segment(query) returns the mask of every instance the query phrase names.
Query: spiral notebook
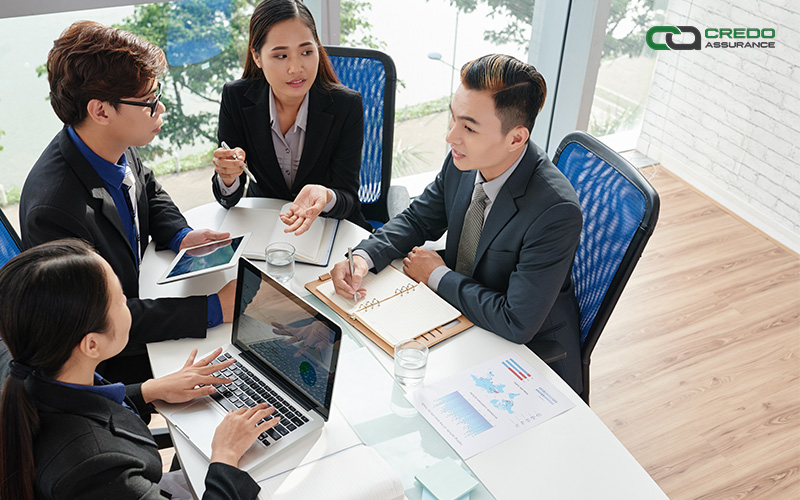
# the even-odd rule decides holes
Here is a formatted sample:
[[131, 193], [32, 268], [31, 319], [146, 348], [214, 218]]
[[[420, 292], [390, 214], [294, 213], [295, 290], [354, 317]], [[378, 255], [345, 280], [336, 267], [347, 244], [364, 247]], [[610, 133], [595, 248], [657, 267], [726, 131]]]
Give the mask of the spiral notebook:
[[356, 327], [388, 353], [393, 355], [394, 346], [401, 341], [410, 338], [418, 338], [430, 346], [466, 329], [473, 325], [459, 311], [435, 293], [423, 283], [418, 283], [393, 266], [389, 266], [377, 274], [370, 273], [364, 278], [362, 285], [367, 291], [366, 297], [356, 302], [336, 294], [330, 275], [322, 275], [319, 280], [310, 283], [305, 286], [344, 319]]

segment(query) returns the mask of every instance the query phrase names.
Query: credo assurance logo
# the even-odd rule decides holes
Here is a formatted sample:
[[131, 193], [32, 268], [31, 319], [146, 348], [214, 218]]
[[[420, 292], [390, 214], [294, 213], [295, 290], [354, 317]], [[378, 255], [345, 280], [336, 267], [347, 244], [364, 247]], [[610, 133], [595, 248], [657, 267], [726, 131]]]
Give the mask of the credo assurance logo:
[[[706, 41], [703, 46], [701, 31], [695, 26], [654, 26], [647, 31], [646, 38], [646, 43], [652, 50], [701, 50], [701, 48], [746, 49], [759, 48], [764, 49], [775, 48], [776, 29], [772, 28], [706, 28], [704, 34]], [[663, 44], [655, 41], [655, 34], [665, 33]], [[677, 42], [674, 37], [687, 34], [681, 37], [681, 43]]]

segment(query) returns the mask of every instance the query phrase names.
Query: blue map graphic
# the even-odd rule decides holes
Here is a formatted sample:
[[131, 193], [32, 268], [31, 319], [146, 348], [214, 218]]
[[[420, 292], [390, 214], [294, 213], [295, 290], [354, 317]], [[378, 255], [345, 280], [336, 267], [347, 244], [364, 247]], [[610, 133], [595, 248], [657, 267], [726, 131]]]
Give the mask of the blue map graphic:
[[471, 375], [477, 387], [482, 389], [491, 394], [496, 394], [504, 392], [505, 385], [501, 384], [495, 385], [493, 380], [494, 374], [490, 371], [486, 377], [478, 377], [475, 375]]
[[[505, 394], [505, 384], [494, 384], [494, 374], [489, 372], [485, 377], [479, 377], [475, 375], [471, 375], [476, 386], [491, 395]], [[508, 412], [509, 414], [513, 414], [513, 399], [521, 394], [518, 393], [508, 393], [506, 398], [491, 399], [490, 402], [496, 409]]]

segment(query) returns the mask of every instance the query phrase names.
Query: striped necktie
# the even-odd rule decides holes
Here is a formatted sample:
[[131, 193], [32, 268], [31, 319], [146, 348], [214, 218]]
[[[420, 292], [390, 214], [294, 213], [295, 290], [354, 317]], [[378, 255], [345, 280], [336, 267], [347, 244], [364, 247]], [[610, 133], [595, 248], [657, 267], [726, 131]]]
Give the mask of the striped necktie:
[[139, 224], [138, 214], [136, 208], [136, 185], [134, 177], [129, 165], [128, 167], [127, 165], [124, 179], [123, 180], [123, 184], [127, 193], [125, 197], [131, 217], [133, 225], [135, 237], [135, 247], [133, 250], [137, 259], [137, 267], [141, 262], [141, 250]]
[[474, 261], [479, 240], [481, 235], [488, 198], [481, 183], [475, 185], [471, 202], [466, 212], [460, 237], [457, 255], [456, 272], [468, 276], [472, 276]]

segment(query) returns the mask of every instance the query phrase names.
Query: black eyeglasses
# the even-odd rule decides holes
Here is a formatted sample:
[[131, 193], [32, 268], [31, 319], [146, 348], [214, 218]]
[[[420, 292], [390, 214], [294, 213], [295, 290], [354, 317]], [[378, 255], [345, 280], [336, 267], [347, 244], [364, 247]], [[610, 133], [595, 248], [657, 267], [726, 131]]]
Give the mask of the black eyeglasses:
[[154, 100], [150, 102], [146, 102], [123, 100], [119, 100], [111, 101], [114, 103], [130, 105], [150, 108], [150, 116], [153, 117], [159, 104], [161, 95], [162, 95], [161, 88], [161, 84], [159, 81], [156, 91], [156, 95]]

